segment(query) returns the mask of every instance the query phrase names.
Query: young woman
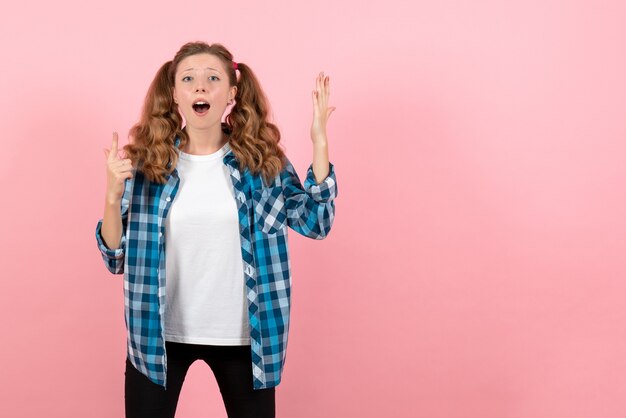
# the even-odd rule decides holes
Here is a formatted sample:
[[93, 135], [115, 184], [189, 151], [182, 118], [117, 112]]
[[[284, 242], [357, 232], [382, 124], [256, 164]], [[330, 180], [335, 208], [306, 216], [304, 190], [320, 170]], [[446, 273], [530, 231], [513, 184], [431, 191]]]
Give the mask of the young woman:
[[[287, 227], [313, 240], [326, 238], [333, 224], [337, 186], [333, 164], [329, 162], [326, 123], [334, 108], [328, 107], [329, 79], [320, 72], [312, 98], [314, 112], [311, 130], [313, 157], [303, 186], [294, 168], [279, 146], [280, 132], [269, 120], [269, 106], [251, 67], [233, 61], [233, 55], [222, 45], [196, 42], [186, 44], [158, 70], [147, 94], [141, 119], [130, 131], [131, 142], [123, 148], [126, 158], [118, 157], [118, 137], [114, 132], [111, 149], [105, 151], [108, 178], [104, 214], [96, 226], [96, 240], [108, 271], [124, 275], [125, 317], [127, 329], [127, 352], [125, 378], [126, 417], [173, 417], [187, 370], [199, 358], [209, 365], [217, 381], [229, 417], [275, 417], [275, 387], [280, 383], [286, 356], [289, 325], [291, 279]], [[234, 103], [227, 116], [222, 120], [227, 108]]]

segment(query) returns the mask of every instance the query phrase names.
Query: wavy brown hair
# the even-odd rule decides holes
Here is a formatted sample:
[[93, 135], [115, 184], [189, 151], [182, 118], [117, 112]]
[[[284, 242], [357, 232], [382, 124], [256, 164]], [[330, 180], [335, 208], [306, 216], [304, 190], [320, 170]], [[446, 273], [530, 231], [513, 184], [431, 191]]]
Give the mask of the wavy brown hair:
[[285, 153], [279, 146], [280, 132], [276, 125], [269, 121], [270, 108], [266, 97], [253, 71], [245, 64], [238, 61], [239, 81], [233, 66], [233, 55], [222, 45], [218, 43], [191, 42], [182, 46], [173, 59], [163, 64], [158, 71], [147, 92], [140, 121], [133, 126], [129, 132], [130, 143], [123, 147], [126, 157], [152, 182], [164, 184], [177, 165], [178, 157], [174, 143], [176, 136], [182, 140], [178, 148], [182, 149], [190, 139], [182, 125], [183, 119], [173, 98], [173, 90], [177, 65], [184, 59], [193, 55], [207, 53], [219, 58], [228, 76], [230, 86], [237, 86], [235, 104], [224, 120], [230, 132], [228, 140], [241, 171], [247, 169], [254, 174], [261, 174], [267, 185], [284, 168], [286, 161]]

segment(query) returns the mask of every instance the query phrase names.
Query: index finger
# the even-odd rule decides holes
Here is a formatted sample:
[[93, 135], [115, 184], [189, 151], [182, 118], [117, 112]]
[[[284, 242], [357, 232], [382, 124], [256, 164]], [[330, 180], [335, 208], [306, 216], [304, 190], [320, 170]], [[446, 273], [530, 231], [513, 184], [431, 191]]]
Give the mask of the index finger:
[[111, 149], [109, 153], [109, 160], [112, 160], [118, 157], [117, 152], [118, 154], [118, 136], [117, 132], [113, 132], [112, 142]]

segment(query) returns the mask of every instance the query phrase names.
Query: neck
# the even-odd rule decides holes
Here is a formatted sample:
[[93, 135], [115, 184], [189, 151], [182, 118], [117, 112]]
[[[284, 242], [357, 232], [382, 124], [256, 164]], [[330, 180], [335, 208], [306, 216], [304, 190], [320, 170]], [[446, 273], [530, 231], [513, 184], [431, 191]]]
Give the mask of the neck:
[[188, 154], [199, 155], [205, 155], [214, 153], [223, 147], [229, 140], [222, 130], [221, 123], [218, 123], [207, 128], [199, 129], [191, 127], [187, 125], [184, 128], [189, 138], [189, 141], [182, 151]]

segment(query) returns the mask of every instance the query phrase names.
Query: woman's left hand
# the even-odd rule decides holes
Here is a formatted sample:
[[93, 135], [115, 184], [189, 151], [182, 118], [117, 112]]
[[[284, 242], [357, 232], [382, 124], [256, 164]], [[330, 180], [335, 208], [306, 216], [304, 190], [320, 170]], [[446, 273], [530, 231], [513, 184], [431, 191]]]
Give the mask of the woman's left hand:
[[313, 122], [311, 128], [311, 138], [314, 144], [325, 144], [327, 141], [326, 127], [330, 114], [337, 108], [333, 107], [328, 108], [329, 86], [329, 76], [324, 77], [324, 73], [321, 71], [316, 80], [316, 89], [312, 93], [314, 111]]

